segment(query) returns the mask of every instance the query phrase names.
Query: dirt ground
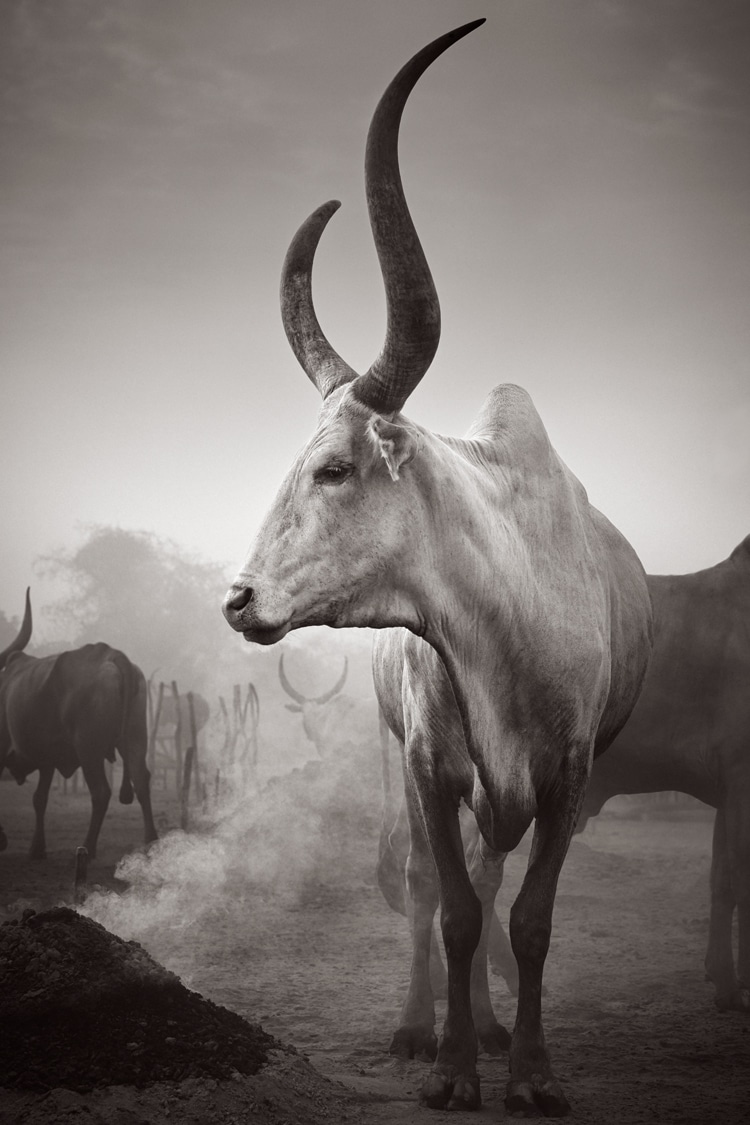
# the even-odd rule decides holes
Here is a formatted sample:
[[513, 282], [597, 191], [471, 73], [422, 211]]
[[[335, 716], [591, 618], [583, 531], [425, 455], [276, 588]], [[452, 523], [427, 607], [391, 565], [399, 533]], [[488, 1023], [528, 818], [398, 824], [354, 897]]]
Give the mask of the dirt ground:
[[[156, 909], [153, 886], [128, 934], [193, 990], [254, 1022], [297, 1051], [278, 1051], [259, 1075], [218, 1082], [161, 1083], [141, 1090], [120, 1086], [80, 1093], [59, 1089], [43, 1093], [0, 1090], [0, 1122], [4, 1125], [42, 1125], [71, 1120], [101, 1125], [152, 1125], [256, 1122], [262, 1125], [343, 1121], [396, 1125], [427, 1125], [431, 1111], [418, 1107], [417, 1095], [427, 1064], [393, 1059], [387, 1053], [408, 977], [410, 943], [405, 919], [389, 911], [374, 881], [378, 816], [337, 818], [326, 805], [318, 824], [326, 840], [298, 882], [285, 882], [283, 868], [262, 882], [252, 864], [255, 848], [249, 836], [246, 871], [235, 856], [230, 878], [219, 878], [211, 867], [212, 892], [195, 883], [165, 911]], [[664, 1125], [735, 1125], [750, 1120], [750, 1015], [718, 1012], [704, 975], [712, 815], [697, 809], [668, 819], [627, 819], [606, 812], [574, 841], [560, 881], [546, 975], [545, 1030], [553, 1061], [580, 1125], [660, 1123]], [[11, 841], [0, 857], [0, 921], [72, 899], [75, 847], [84, 837], [89, 811], [87, 796], [53, 791], [48, 812], [48, 860], [34, 863], [26, 858], [32, 820], [30, 783], [19, 789], [0, 781], [0, 819]], [[102, 831], [99, 858], [90, 865], [89, 881], [128, 899], [125, 882], [114, 879], [116, 862], [140, 843], [142, 830], [138, 806], [122, 807], [114, 799]], [[480, 1058], [483, 1107], [472, 1119], [503, 1121], [507, 1058]], [[286, 803], [277, 818], [278, 841], [293, 840], [300, 864], [311, 850], [309, 822]], [[504, 919], [527, 862], [524, 845], [509, 860], [499, 911]], [[153, 800], [161, 835], [180, 823], [175, 801], [157, 788]], [[500, 978], [491, 978], [497, 1018], [512, 1027], [513, 1001]], [[211, 843], [203, 830], [194, 854]], [[264, 845], [275, 847], [274, 829], [267, 829]]]

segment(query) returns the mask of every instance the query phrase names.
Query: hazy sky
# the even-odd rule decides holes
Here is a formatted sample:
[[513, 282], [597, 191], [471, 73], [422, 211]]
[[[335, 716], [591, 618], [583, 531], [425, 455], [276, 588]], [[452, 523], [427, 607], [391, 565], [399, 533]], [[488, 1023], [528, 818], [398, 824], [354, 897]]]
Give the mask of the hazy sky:
[[324, 235], [316, 265], [315, 294], [320, 320], [334, 347], [357, 369], [368, 367], [382, 343], [385, 304], [364, 205], [363, 150], [369, 119], [383, 88], [410, 55], [446, 30], [484, 15], [488, 22], [441, 57], [419, 82], [405, 112], [400, 145], [405, 190], [441, 296], [444, 333], [436, 361], [407, 405], [407, 415], [443, 433], [465, 433], [492, 385], [512, 380], [530, 391], [557, 448], [600, 507], [629, 537], [650, 572], [685, 572], [719, 562], [750, 529], [750, 4], [734, 0], [167, 0], [1, 0], [0, 5], [2, 244], [0, 248], [3, 556], [0, 566], [0, 609], [17, 614], [29, 581], [39, 607], [52, 589], [32, 570], [37, 556], [80, 543], [92, 522], [154, 532], [236, 571], [289, 463], [313, 429], [319, 400], [287, 346], [278, 311], [278, 277], [288, 242], [305, 215], [330, 197], [344, 204]]

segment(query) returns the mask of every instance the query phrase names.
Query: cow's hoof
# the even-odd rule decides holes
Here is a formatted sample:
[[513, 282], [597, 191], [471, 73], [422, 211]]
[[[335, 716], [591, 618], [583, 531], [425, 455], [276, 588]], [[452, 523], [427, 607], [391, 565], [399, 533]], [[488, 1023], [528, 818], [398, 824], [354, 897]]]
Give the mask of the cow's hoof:
[[454, 1084], [452, 1093], [449, 1103], [449, 1109], [466, 1110], [473, 1111], [481, 1109], [481, 1098], [479, 1077], [474, 1073], [473, 1075], [460, 1075]]
[[433, 1070], [423, 1085], [420, 1095], [420, 1103], [430, 1108], [437, 1109], [478, 1110], [481, 1106], [480, 1082], [476, 1074], [469, 1075], [461, 1074], [449, 1075]]
[[561, 1117], [569, 1114], [571, 1108], [559, 1084], [553, 1079], [544, 1080], [535, 1074], [531, 1082], [511, 1081], [507, 1085], [505, 1101], [506, 1110], [510, 1116], [521, 1117], [534, 1117], [542, 1115], [549, 1117]]
[[723, 1011], [741, 1011], [746, 1012], [750, 1010], [750, 989], [738, 983], [736, 987], [730, 991], [719, 994], [717, 993], [715, 999], [715, 1004], [718, 1010]]
[[496, 1021], [483, 1028], [478, 1026], [476, 1028], [480, 1049], [490, 1056], [496, 1057], [508, 1051], [512, 1040], [512, 1036], [507, 1029]]
[[437, 1039], [432, 1028], [405, 1025], [397, 1029], [392, 1038], [389, 1048], [389, 1054], [402, 1059], [415, 1059], [426, 1062], [433, 1062], [437, 1054]]

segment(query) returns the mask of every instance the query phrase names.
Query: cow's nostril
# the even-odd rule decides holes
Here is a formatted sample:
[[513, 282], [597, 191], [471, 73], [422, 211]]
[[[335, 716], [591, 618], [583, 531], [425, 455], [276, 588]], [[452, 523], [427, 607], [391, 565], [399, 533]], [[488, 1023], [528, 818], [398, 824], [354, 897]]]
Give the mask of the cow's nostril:
[[253, 598], [253, 589], [249, 587], [242, 587], [234, 594], [229, 598], [227, 603], [230, 608], [239, 611], [245, 608]]

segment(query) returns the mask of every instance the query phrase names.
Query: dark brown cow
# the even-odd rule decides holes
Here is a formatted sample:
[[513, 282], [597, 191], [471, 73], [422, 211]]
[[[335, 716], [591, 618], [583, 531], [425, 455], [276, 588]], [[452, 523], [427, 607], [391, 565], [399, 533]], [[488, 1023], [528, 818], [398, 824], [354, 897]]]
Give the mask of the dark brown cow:
[[21, 652], [31, 637], [32, 622], [28, 591], [24, 621], [16, 639], [0, 655], [0, 771], [5, 765], [20, 785], [32, 771], [39, 770], [39, 780], [33, 799], [36, 821], [30, 852], [32, 858], [41, 859], [46, 855], [44, 817], [54, 769], [69, 778], [80, 765], [91, 794], [92, 815], [84, 844], [91, 858], [95, 857], [98, 836], [112, 794], [104, 770], [104, 760], [114, 761], [117, 748], [123, 761], [123, 778], [119, 796], [121, 803], [132, 803], [134, 789], [142, 808], [147, 844], [157, 838], [150, 802], [149, 773], [147, 768], [146, 683], [142, 672], [123, 653], [101, 642], [39, 659]]
[[[647, 577], [654, 611], [654, 649], [644, 688], [632, 715], [605, 755], [596, 761], [578, 825], [579, 832], [611, 796], [622, 794], [668, 791], [684, 792], [716, 808], [711, 879], [711, 915], [706, 970], [716, 989], [717, 1007], [750, 1009], [750, 534], [719, 564], [690, 575]], [[732, 951], [732, 920], [736, 908], [739, 928], [737, 971]]]

